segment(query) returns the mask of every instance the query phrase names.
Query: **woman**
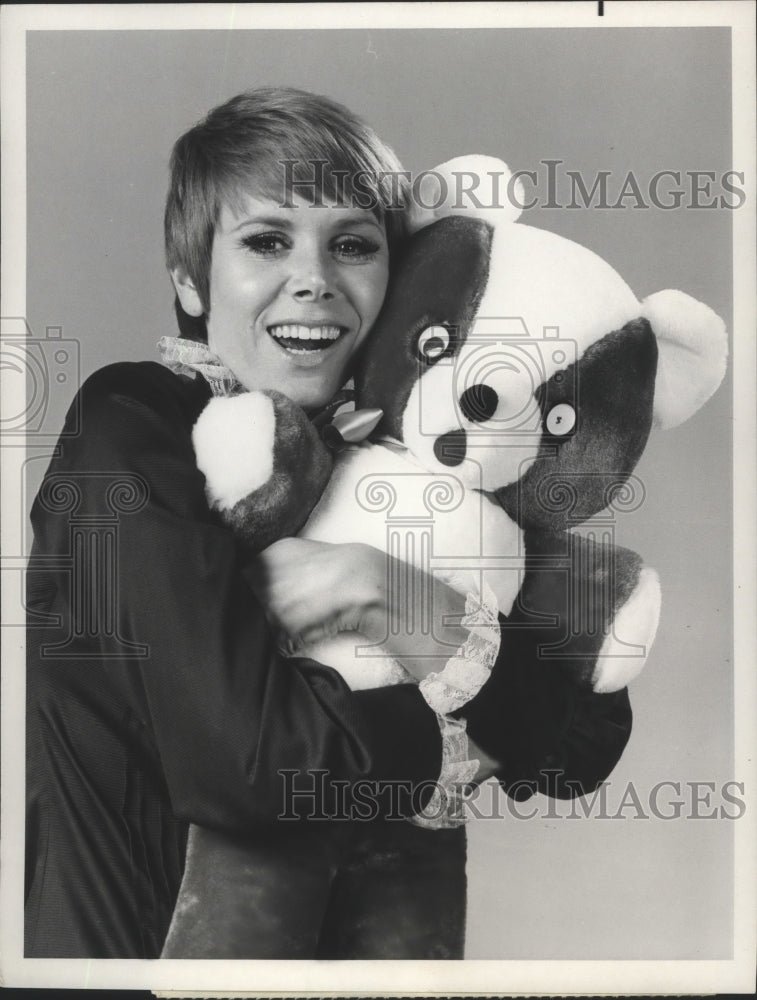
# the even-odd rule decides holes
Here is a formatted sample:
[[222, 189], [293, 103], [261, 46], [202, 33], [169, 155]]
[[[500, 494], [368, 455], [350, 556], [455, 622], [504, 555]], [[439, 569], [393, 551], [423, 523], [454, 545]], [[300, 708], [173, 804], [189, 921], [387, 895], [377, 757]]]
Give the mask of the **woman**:
[[[182, 331], [208, 344], [169, 345], [182, 375], [150, 362], [112, 365], [89, 378], [78, 395], [31, 515], [35, 537], [29, 574], [27, 769], [28, 784], [26, 946], [27, 957], [156, 957], [160, 953], [179, 889], [190, 822], [229, 838], [274, 838], [285, 792], [285, 773], [328, 772], [321, 808], [333, 813], [335, 791], [365, 780], [431, 787], [442, 771], [444, 727], [414, 685], [352, 693], [332, 670], [308, 661], [282, 661], [262, 606], [248, 587], [246, 557], [208, 508], [191, 444], [191, 428], [212, 393], [275, 386], [314, 413], [326, 406], [345, 381], [351, 361], [379, 312], [389, 277], [389, 259], [404, 230], [391, 179], [400, 165], [372, 131], [336, 104], [301, 92], [277, 89], [239, 95], [176, 143], [166, 218], [168, 263], [179, 300]], [[461, 759], [479, 760], [478, 779], [496, 771], [505, 786], [544, 786], [540, 770], [563, 768], [565, 777], [591, 789], [613, 768], [631, 731], [627, 696], [588, 696], [545, 676], [527, 676], [514, 664], [499, 663], [469, 711], [473, 740], [495, 705], [502, 727], [496, 763], [459, 737], [449, 743]], [[286, 546], [265, 555], [266, 572], [282, 588], [289, 579], [312, 610], [313, 621], [366, 622], [373, 613], [389, 614], [382, 564], [369, 551], [321, 546], [303, 549], [293, 561]], [[464, 833], [454, 830], [458, 898], [464, 895]], [[358, 173], [372, 185], [367, 206], [351, 196]], [[451, 958], [462, 954], [460, 916], [449, 934]], [[306, 815], [313, 802], [306, 797], [290, 803]], [[78, 415], [82, 433], [69, 435]], [[413, 795], [400, 808], [412, 814]], [[313, 163], [329, 167], [313, 176]]]

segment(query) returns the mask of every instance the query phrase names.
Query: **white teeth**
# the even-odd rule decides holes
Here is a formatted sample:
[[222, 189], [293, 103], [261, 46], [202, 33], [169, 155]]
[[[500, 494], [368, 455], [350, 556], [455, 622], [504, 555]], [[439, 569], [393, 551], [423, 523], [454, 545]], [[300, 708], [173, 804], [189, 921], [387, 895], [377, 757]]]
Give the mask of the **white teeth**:
[[327, 325], [311, 327], [297, 324], [283, 324], [269, 327], [269, 333], [274, 337], [280, 339], [323, 340], [335, 341], [340, 335], [341, 331], [340, 327]]

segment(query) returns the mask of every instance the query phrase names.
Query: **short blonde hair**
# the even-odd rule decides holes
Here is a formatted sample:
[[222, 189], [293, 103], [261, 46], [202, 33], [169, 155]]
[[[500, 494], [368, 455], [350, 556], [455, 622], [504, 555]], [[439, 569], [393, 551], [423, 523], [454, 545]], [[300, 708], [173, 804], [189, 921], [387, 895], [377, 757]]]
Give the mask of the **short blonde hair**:
[[[341, 105], [324, 97], [292, 88], [262, 88], [241, 93], [215, 109], [177, 140], [170, 160], [170, 182], [165, 211], [165, 253], [169, 270], [181, 265], [192, 279], [206, 312], [210, 303], [209, 279], [213, 239], [221, 208], [225, 204], [233, 204], [253, 187], [267, 197], [281, 199], [292, 196], [286, 185], [298, 192], [310, 190], [316, 198], [351, 199], [371, 210], [385, 224], [390, 251], [405, 234], [409, 184], [396, 155], [367, 124]], [[196, 340], [202, 334], [195, 322], [193, 336]]]

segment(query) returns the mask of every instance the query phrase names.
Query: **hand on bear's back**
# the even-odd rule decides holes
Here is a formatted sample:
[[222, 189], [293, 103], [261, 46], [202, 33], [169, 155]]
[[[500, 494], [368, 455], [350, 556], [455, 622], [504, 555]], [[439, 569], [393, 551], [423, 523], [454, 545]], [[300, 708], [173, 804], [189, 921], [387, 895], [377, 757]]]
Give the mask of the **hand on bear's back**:
[[367, 635], [375, 629], [374, 619], [378, 618], [386, 604], [386, 578], [385, 557], [381, 552], [366, 545], [349, 543], [335, 545], [327, 543], [288, 537], [275, 542], [259, 553], [251, 566], [248, 576], [254, 591], [272, 623], [286, 635], [293, 646], [303, 645], [343, 631], [355, 631]]
[[[359, 634], [370, 644], [386, 644], [417, 681], [441, 667], [454, 649], [465, 641], [468, 633], [457, 623], [465, 612], [465, 597], [440, 582], [433, 580], [433, 593], [428, 589], [432, 582], [418, 570], [370, 546], [359, 543], [334, 544], [286, 537], [259, 553], [247, 574], [253, 589], [272, 622], [287, 638], [286, 645], [293, 650], [312, 646], [321, 640], [347, 632]], [[431, 600], [434, 628], [430, 634], [416, 626], [421, 622], [421, 604]]]

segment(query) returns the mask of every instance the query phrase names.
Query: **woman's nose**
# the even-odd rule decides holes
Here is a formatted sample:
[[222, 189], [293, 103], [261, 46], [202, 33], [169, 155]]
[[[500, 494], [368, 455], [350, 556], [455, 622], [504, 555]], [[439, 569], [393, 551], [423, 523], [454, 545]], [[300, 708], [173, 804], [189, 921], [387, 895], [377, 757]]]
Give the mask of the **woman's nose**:
[[287, 283], [288, 290], [293, 297], [300, 301], [327, 301], [333, 299], [336, 293], [335, 284], [330, 269], [328, 261], [316, 254], [311, 254], [292, 261], [293, 268]]

